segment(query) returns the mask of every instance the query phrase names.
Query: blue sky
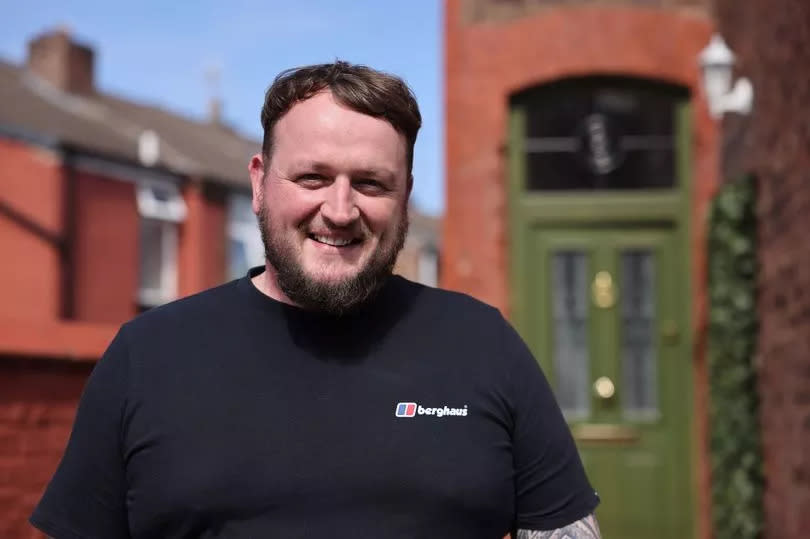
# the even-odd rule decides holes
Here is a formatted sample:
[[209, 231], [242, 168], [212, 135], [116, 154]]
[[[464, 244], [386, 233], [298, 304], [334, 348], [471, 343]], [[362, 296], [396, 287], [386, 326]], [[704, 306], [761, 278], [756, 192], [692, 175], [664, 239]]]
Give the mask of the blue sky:
[[207, 1], [174, 3], [162, 1], [118, 2], [85, 0], [61, 1], [31, 0], [24, 2], [0, 1], [4, 18], [0, 25], [0, 57], [15, 64], [24, 62], [29, 37], [59, 25], [66, 25], [77, 39], [96, 49], [96, 84], [104, 91], [198, 117], [204, 116], [211, 91], [204, 74], [212, 65], [220, 69], [219, 93], [223, 99], [225, 120], [249, 136], [260, 137], [259, 113], [264, 91], [278, 71], [294, 66], [331, 61], [338, 58], [375, 67], [401, 75], [415, 91], [423, 114], [423, 127], [416, 146], [414, 199], [418, 207], [433, 215], [443, 211], [443, 193], [442, 12], [440, 0], [264, 0]]

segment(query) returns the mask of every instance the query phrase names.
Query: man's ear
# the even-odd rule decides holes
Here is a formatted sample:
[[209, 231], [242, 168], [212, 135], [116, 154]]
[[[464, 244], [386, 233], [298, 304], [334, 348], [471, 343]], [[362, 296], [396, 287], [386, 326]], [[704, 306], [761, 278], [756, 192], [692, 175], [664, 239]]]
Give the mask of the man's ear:
[[249, 173], [251, 182], [252, 196], [252, 208], [255, 214], [260, 211], [265, 173], [264, 163], [262, 154], [258, 153], [253, 156], [249, 163]]
[[406, 198], [410, 198], [411, 193], [414, 179], [412, 174], [409, 174], [406, 186], [407, 189], [406, 194]]

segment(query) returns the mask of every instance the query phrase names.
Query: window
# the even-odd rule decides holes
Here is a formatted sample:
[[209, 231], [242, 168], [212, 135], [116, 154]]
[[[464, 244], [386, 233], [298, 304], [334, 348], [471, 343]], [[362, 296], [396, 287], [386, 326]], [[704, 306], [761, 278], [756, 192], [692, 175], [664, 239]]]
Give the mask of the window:
[[250, 196], [235, 194], [228, 199], [228, 279], [235, 279], [245, 276], [249, 268], [264, 264], [264, 249], [256, 217], [252, 210]]
[[600, 77], [560, 81], [531, 90], [522, 97], [527, 105], [527, 127], [525, 145], [528, 189], [535, 191], [665, 189], [676, 187], [676, 115], [679, 104], [687, 97], [682, 89], [669, 85], [640, 80]]
[[184, 220], [186, 215], [186, 206], [176, 185], [170, 183], [142, 182], [136, 188], [137, 207], [140, 215], [139, 254], [140, 263], [139, 276], [138, 302], [140, 306], [148, 308], [168, 302], [177, 297], [177, 274], [178, 224]]

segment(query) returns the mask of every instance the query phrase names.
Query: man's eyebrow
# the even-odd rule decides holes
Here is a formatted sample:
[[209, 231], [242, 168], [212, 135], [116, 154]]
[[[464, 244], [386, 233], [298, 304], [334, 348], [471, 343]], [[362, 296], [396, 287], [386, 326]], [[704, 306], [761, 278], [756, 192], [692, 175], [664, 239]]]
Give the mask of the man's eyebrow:
[[366, 168], [361, 168], [352, 170], [352, 176], [368, 177], [372, 177], [382, 179], [389, 179], [394, 177], [395, 175], [393, 172], [383, 168], [368, 167]]
[[[350, 172], [353, 177], [372, 177], [380, 179], [390, 179], [395, 177], [395, 173], [385, 168], [370, 166], [372, 167], [361, 167], [352, 169]], [[320, 173], [329, 174], [334, 173], [334, 168], [322, 162], [303, 160], [305, 161], [298, 161], [293, 163], [293, 169], [297, 171], [301, 171], [305, 170]]]
[[305, 160], [300, 161], [296, 161], [292, 163], [292, 168], [297, 171], [307, 170], [309, 171], [327, 173], [332, 171], [331, 167], [323, 163], [313, 161]]

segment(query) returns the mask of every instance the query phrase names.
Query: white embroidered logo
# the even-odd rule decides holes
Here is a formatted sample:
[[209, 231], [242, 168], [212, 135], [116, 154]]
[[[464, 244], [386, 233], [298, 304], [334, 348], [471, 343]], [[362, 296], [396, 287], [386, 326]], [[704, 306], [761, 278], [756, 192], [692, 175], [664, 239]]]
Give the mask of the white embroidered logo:
[[439, 407], [423, 407], [414, 402], [400, 402], [396, 404], [395, 413], [395, 417], [404, 418], [411, 418], [417, 415], [423, 415], [440, 417], [451, 416], [468, 416], [468, 407], [466, 404], [461, 408], [452, 408], [447, 406]]

